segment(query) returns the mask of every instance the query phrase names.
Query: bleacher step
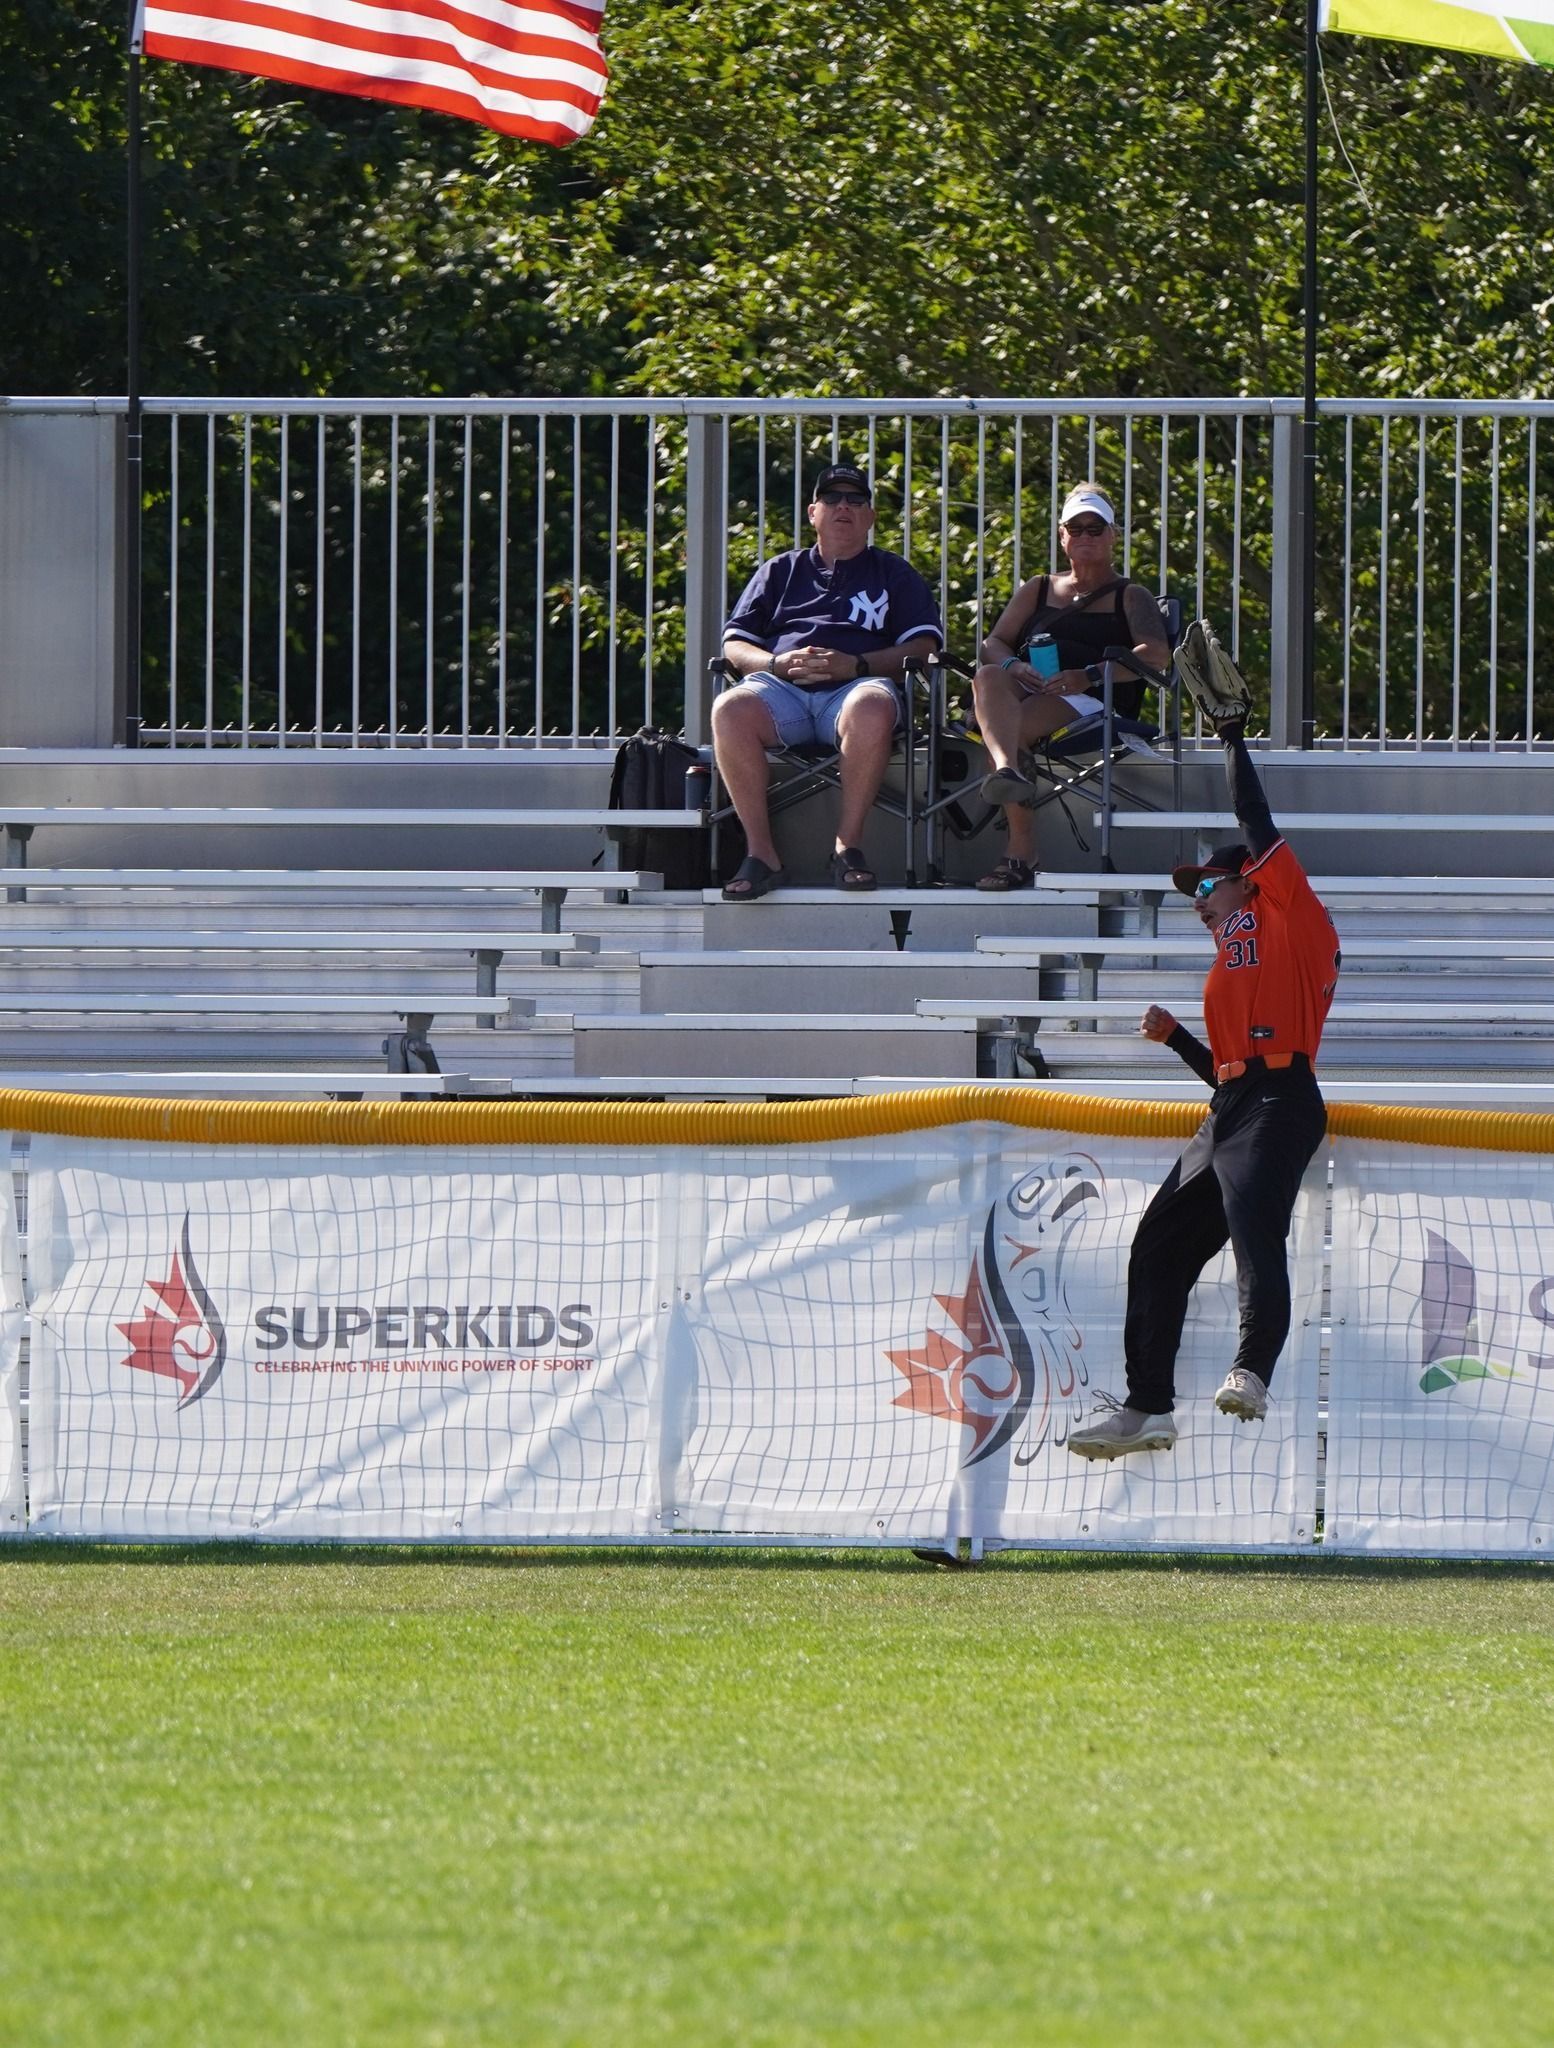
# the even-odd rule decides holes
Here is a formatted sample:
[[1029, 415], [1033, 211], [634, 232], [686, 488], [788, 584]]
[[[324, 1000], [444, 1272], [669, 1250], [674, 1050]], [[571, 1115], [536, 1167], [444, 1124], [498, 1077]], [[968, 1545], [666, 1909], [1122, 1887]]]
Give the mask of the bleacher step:
[[654, 953], [641, 956], [641, 1007], [644, 1012], [771, 1012], [822, 1015], [834, 1011], [911, 1013], [918, 997], [963, 994], [973, 979], [976, 987], [1016, 999], [1036, 992], [1040, 975], [1034, 965], [1009, 964], [967, 952], [834, 951]]
[[573, 1070], [581, 1077], [654, 1073], [668, 1075], [734, 1075], [754, 1071], [773, 1076], [834, 1076], [854, 1070], [899, 1076], [969, 1078], [977, 1074], [976, 1020], [927, 1020], [908, 1015], [838, 1014], [819, 1016], [774, 1016], [764, 1012], [751, 1014], [664, 1013], [634, 1016], [578, 1016], [573, 1019]]

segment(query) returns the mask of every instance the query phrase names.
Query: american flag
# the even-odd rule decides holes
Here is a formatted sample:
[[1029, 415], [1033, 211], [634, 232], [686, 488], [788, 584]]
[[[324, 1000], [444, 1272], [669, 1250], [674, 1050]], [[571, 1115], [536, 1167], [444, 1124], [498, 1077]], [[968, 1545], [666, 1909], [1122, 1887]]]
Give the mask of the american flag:
[[504, 0], [404, 0], [402, 5], [352, 0], [141, 0], [142, 45], [148, 55], [280, 79], [291, 83], [444, 111], [506, 133], [564, 146], [586, 133], [598, 111], [608, 74], [599, 39], [604, 0], [531, 0], [527, 5]]

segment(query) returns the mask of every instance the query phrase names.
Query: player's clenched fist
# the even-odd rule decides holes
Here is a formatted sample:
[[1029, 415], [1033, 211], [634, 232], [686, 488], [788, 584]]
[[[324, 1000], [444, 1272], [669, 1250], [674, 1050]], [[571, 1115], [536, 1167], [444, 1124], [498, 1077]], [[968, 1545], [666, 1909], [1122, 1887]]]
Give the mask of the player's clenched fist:
[[1145, 1011], [1138, 1030], [1147, 1038], [1158, 1042], [1166, 1042], [1176, 1027], [1177, 1021], [1170, 1012], [1157, 1005], [1152, 1005]]

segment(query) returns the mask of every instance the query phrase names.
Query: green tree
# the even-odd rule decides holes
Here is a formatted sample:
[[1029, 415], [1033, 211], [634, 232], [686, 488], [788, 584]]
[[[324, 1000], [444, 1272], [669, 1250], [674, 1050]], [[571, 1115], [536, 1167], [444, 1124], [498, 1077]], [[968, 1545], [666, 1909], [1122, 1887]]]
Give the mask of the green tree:
[[[1117, 10], [1093, 0], [856, 0], [842, 12], [817, 0], [664, 0], [616, 9], [606, 24], [614, 80], [594, 134], [566, 153], [516, 142], [448, 118], [155, 61], [146, 64], [147, 387], [168, 391], [1151, 393], [1293, 391], [1300, 371], [1300, 0], [1208, 6], [1187, 0]], [[1324, 46], [1334, 108], [1368, 196], [1323, 138], [1324, 389], [1509, 396], [1538, 389], [1548, 376], [1554, 81], [1534, 69], [1335, 37]], [[0, 327], [0, 388], [105, 391], [122, 385], [123, 24], [119, 12], [57, 0], [3, 0], [6, 65], [0, 80], [1, 259], [8, 285]]]
[[[563, 153], [444, 117], [158, 61], [145, 66], [145, 388], [165, 394], [552, 394], [1116, 396], [1290, 394], [1300, 387], [1302, 0], [1172, 0], [1120, 9], [1092, 0], [850, 0], [642, 0], [607, 17], [613, 84], [593, 134]], [[1367, 397], [1535, 395], [1549, 383], [1554, 80], [1537, 69], [1336, 37], [1324, 45], [1328, 87], [1354, 174], [1324, 118], [1321, 235], [1324, 393]], [[123, 16], [83, 0], [0, 0], [6, 64], [0, 75], [0, 391], [106, 393], [123, 387]], [[1398, 610], [1388, 657], [1438, 728], [1481, 716], [1484, 680], [1460, 674], [1456, 624], [1487, 615], [1481, 544], [1459, 574], [1450, 533], [1431, 524], [1424, 642], [1413, 644], [1412, 455], [1397, 444], [1388, 517], [1397, 529], [1385, 593], [1376, 550], [1351, 563], [1352, 604], [1368, 609], [1357, 648], [1381, 709], [1380, 611]], [[980, 587], [1013, 575], [1013, 484], [1007, 447], [992, 456], [1003, 498], [978, 527], [964, 440], [945, 473], [951, 534], [943, 570], [963, 636]], [[1526, 529], [1521, 485], [1489, 498], [1487, 453], [1471, 436], [1463, 457], [1464, 521], [1481, 540]], [[441, 706], [465, 688], [455, 585], [433, 607], [433, 694]], [[751, 449], [736, 442], [735, 573], [773, 541], [756, 522]], [[597, 637], [610, 549], [590, 535], [579, 596]], [[1224, 493], [1214, 485], [1201, 538], [1213, 563], [1230, 548]], [[1324, 445], [1324, 536], [1337, 533], [1341, 447]], [[568, 574], [548, 568], [522, 607], [570, 606]], [[1338, 562], [1325, 545], [1321, 599], [1330, 620], [1344, 599]], [[604, 445], [595, 437], [584, 459], [584, 495], [597, 502]], [[379, 449], [366, 488], [381, 510], [395, 479]], [[1254, 536], [1240, 564], [1252, 601], [1266, 566]], [[558, 435], [546, 460], [553, 509], [566, 502]], [[659, 652], [672, 656], [673, 595], [660, 590]], [[1528, 653], [1513, 606], [1500, 651], [1514, 662]], [[902, 450], [880, 450], [883, 482], [906, 487]], [[932, 474], [920, 481], [922, 533], [937, 525]], [[642, 535], [627, 530], [617, 557], [641, 575]], [[1435, 477], [1458, 457], [1437, 435], [1425, 450]], [[1027, 491], [1049, 482], [1036, 447], [1025, 449]], [[346, 645], [338, 622], [330, 630], [332, 694]], [[1206, 451], [1222, 474], [1233, 452], [1217, 428]], [[1116, 472], [1120, 449], [1103, 433], [1095, 457]], [[1371, 532], [1381, 509], [1362, 494], [1356, 513]], [[672, 475], [680, 445], [667, 439], [656, 457]]]

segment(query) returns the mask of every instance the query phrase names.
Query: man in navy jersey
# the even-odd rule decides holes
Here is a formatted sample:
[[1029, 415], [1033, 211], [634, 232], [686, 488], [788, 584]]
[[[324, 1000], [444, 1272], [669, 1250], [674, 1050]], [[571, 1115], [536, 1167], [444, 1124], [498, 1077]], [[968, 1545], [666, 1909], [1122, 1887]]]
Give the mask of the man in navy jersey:
[[870, 544], [875, 515], [870, 482], [860, 470], [840, 463], [820, 471], [808, 511], [816, 543], [770, 558], [755, 572], [725, 625], [722, 653], [742, 679], [714, 703], [711, 727], [718, 768], [745, 833], [749, 853], [722, 893], [732, 901], [761, 897], [785, 879], [770, 828], [766, 750], [775, 745], [837, 745], [840, 750], [841, 805], [829, 875], [835, 887], [850, 891], [874, 889], [877, 882], [859, 847], [865, 820], [884, 777], [903, 710], [902, 680], [908, 659], [925, 657], [944, 641], [938, 610], [923, 580], [903, 558]]

